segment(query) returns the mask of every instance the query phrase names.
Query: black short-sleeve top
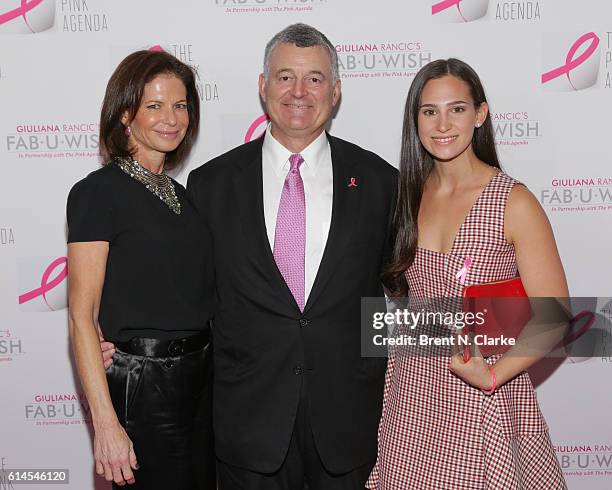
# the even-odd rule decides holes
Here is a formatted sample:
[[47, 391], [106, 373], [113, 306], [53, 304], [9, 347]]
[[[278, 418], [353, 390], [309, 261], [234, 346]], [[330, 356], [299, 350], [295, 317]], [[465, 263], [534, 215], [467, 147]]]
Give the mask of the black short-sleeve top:
[[211, 239], [207, 227], [186, 197], [186, 191], [178, 182], [174, 182], [176, 193], [181, 205], [181, 213], [177, 214], [142, 184], [125, 173], [115, 164], [111, 163], [91, 173], [87, 177], [75, 184], [69, 194], [67, 204], [68, 242], [108, 241], [109, 249], [99, 314], [99, 322], [105, 338], [111, 341], [126, 341], [135, 336], [165, 339], [185, 337], [206, 329], [212, 316], [214, 283]]

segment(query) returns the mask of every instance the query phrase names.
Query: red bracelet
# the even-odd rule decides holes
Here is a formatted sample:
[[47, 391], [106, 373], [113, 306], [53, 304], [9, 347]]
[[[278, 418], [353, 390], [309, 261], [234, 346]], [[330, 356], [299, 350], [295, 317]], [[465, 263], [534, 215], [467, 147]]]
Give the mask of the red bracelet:
[[491, 387], [489, 390], [482, 390], [485, 395], [492, 395], [495, 391], [497, 387], [497, 381], [496, 374], [492, 365], [488, 365], [488, 368], [492, 378], [492, 382]]

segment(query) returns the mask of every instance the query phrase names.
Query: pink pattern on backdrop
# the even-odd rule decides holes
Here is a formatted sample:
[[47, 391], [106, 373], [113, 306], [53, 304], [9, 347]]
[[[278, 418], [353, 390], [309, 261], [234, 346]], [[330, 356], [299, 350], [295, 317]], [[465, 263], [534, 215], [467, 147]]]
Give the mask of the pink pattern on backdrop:
[[[571, 86], [576, 90], [570, 78], [570, 72], [588, 60], [595, 52], [599, 46], [600, 40], [598, 36], [593, 32], [589, 32], [578, 38], [570, 48], [566, 57], [566, 64], [562, 66], [542, 74], [541, 79], [541, 83], [544, 84], [565, 74]], [[574, 56], [580, 47], [590, 41], [591, 43], [581, 55], [574, 59]]]
[[[49, 308], [49, 309], [53, 311], [53, 309], [49, 304], [46, 298], [46, 293], [58, 286], [67, 276], [67, 257], [60, 257], [53, 261], [44, 271], [41, 280], [40, 287], [19, 296], [19, 304], [22, 304], [32, 300], [37, 297], [41, 296]], [[49, 281], [49, 279], [52, 273], [57, 267], [63, 265], [65, 266], [63, 268], [56, 277]]]
[[27, 13], [35, 8], [45, 0], [21, 0], [21, 5], [14, 9], [4, 13], [0, 13], [0, 25], [4, 24], [14, 19], [19, 17], [23, 17], [24, 21], [31, 32], [35, 32], [30, 25], [26, 17]]
[[[564, 346], [568, 346], [587, 332], [595, 322], [596, 316], [594, 312], [586, 310], [583, 310], [577, 314], [570, 320], [568, 333], [562, 342]], [[578, 330], [574, 331], [574, 327], [578, 324], [578, 322], [586, 318], [585, 322]]]
[[436, 4], [432, 5], [432, 15], [436, 15], [438, 13], [453, 7], [456, 6], [459, 14], [466, 23], [467, 19], [463, 15], [461, 11], [460, 4], [461, 0], [444, 0]]
[[264, 122], [269, 120], [267, 114], [263, 114], [254, 121], [249, 127], [245, 135], [244, 143], [251, 142], [251, 140], [259, 138], [263, 133], [263, 131], [255, 137], [253, 136], [258, 127]]

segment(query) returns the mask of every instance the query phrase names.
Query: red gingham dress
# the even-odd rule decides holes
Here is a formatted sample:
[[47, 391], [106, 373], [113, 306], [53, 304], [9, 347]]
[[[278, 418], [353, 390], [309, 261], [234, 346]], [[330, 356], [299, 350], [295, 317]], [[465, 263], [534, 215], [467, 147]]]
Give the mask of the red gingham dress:
[[[548, 434], [548, 429], [540, 411], [529, 375], [525, 372], [499, 388], [493, 396], [487, 396], [449, 372], [449, 355], [425, 356], [400, 356], [391, 351], [386, 375], [383, 412], [379, 428], [378, 457], [366, 487], [379, 490], [484, 490], [554, 490], [567, 488]], [[484, 283], [517, 277], [514, 247], [507, 243], [504, 233], [504, 213], [509, 192], [517, 182], [500, 171], [486, 186], [465, 219], [448, 254], [418, 248], [414, 262], [406, 272], [411, 299], [460, 297], [463, 288], [456, 276], [463, 266], [466, 258], [471, 256], [472, 262], [465, 279], [465, 285]]]

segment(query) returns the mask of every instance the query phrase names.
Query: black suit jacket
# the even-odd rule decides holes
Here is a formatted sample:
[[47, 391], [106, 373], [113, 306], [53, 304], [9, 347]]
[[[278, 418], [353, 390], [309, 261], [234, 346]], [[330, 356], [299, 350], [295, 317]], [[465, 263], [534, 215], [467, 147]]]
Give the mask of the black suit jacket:
[[[380, 274], [387, 245], [387, 230], [395, 195], [397, 171], [378, 156], [355, 145], [328, 135], [331, 149], [333, 172], [333, 209], [328, 239], [316, 278], [302, 314], [276, 266], [266, 233], [263, 205], [262, 162], [262, 138], [238, 147], [190, 172], [187, 186], [190, 197], [212, 231], [216, 280], [217, 306], [214, 323], [214, 423], [217, 456], [226, 463], [264, 473], [272, 473], [281, 466], [291, 439], [303, 375], [307, 377], [311, 424], [317, 449], [326, 468], [333, 473], [343, 473], [374, 460], [376, 454], [377, 428], [381, 412], [385, 359], [360, 358], [360, 297], [383, 296]], [[348, 186], [353, 177], [357, 186]]]

